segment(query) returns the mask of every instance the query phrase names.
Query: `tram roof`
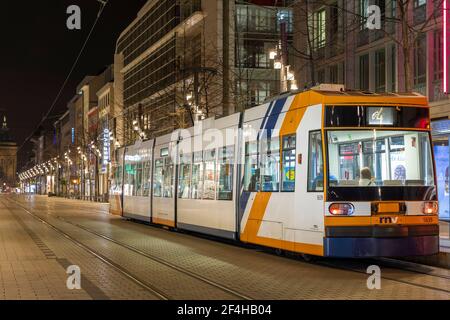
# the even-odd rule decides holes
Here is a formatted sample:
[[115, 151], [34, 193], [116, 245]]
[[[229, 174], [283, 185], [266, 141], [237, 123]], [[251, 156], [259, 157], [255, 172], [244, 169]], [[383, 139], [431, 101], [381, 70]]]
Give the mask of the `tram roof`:
[[293, 92], [280, 95], [266, 102], [268, 102], [289, 96], [297, 96], [301, 102], [301, 105], [306, 106], [316, 104], [338, 104], [343, 105], [347, 104], [352, 105], [356, 104], [360, 105], [383, 104], [421, 106], [428, 107], [428, 102], [426, 97], [418, 93], [412, 92], [408, 93], [396, 92], [387, 92], [379, 93], [357, 90], [329, 90], [317, 88], [313, 88], [299, 92]]

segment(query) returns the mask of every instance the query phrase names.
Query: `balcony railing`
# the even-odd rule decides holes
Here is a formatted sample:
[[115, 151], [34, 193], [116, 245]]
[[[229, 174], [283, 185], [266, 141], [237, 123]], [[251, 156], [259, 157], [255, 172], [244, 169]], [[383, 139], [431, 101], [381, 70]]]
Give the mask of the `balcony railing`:
[[448, 94], [444, 93], [442, 87], [442, 81], [440, 80], [437, 80], [433, 81], [433, 101], [438, 101], [448, 99]]
[[421, 94], [426, 96], [426, 83], [418, 83], [420, 84], [415, 84], [413, 90], [414, 91]]

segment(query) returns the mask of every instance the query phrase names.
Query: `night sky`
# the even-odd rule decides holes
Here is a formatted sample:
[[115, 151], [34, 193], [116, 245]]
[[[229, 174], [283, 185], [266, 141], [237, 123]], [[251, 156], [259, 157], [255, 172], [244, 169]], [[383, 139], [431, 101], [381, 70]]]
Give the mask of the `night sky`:
[[[0, 28], [1, 32], [0, 61], [0, 109], [5, 109], [11, 133], [20, 146], [25, 138], [31, 133], [54, 100], [94, 21], [100, 5], [96, 0], [21, 0], [5, 0], [0, 3]], [[95, 74], [105, 66], [112, 63], [117, 37], [135, 17], [140, 8], [145, 4], [146, 0], [110, 0], [76, 68], [56, 106], [54, 114], [61, 114], [65, 109], [67, 103], [74, 94], [77, 84], [88, 74]], [[73, 4], [79, 5], [82, 13], [82, 30], [67, 30], [66, 23], [67, 17], [66, 8]]]

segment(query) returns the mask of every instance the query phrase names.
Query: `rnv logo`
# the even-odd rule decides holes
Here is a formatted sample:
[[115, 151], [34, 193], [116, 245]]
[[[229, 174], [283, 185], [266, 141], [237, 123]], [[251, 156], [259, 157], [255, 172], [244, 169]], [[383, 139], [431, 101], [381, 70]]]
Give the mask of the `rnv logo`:
[[398, 217], [380, 217], [379, 220], [380, 218], [379, 222], [382, 223], [389, 223], [394, 224], [398, 222]]

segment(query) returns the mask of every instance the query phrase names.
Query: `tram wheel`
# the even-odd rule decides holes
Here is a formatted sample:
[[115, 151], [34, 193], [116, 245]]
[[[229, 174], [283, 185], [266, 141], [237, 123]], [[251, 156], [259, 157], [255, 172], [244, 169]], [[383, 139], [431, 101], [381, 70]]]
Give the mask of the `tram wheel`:
[[315, 261], [314, 260], [315, 258], [316, 257], [308, 254], [303, 254], [304, 253], [300, 254], [300, 255], [304, 261], [309, 262]]
[[275, 248], [275, 253], [277, 256], [281, 256], [285, 253], [284, 252], [282, 249], [278, 248], [276, 250]]

